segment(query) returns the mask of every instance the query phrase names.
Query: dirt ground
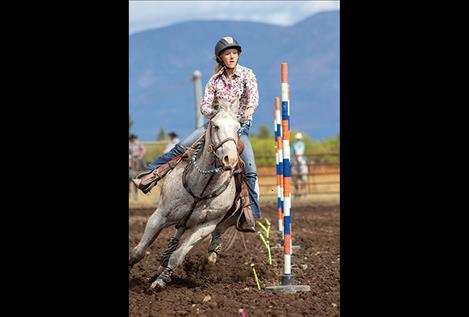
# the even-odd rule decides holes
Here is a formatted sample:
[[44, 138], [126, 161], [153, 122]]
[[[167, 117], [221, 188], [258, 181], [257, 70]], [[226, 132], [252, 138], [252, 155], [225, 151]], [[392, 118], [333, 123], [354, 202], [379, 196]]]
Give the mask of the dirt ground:
[[[238, 232], [233, 246], [228, 250], [223, 251], [216, 264], [208, 267], [203, 274], [199, 269], [207, 250], [210, 240], [205, 240], [190, 251], [182, 265], [177, 269], [172, 281], [163, 291], [157, 292], [148, 288], [158, 270], [161, 255], [174, 231], [173, 227], [165, 229], [149, 249], [144, 259], [133, 267], [129, 275], [129, 316], [236, 316], [240, 316], [239, 310], [244, 309], [248, 316], [339, 316], [340, 305], [339, 294], [340, 277], [339, 272], [340, 255], [339, 250], [339, 205], [335, 203], [304, 203], [292, 206], [293, 230], [293, 245], [299, 245], [300, 249], [293, 249], [292, 270], [296, 285], [309, 285], [312, 291], [293, 294], [275, 294], [264, 289], [269, 286], [280, 285], [283, 272], [283, 248], [272, 249], [272, 266], [268, 262], [267, 251], [257, 233], [244, 233]], [[133, 248], [138, 242], [144, 230], [147, 218], [153, 210], [135, 209], [129, 211], [129, 248]], [[277, 245], [276, 220], [276, 203], [262, 206], [263, 216], [271, 221], [270, 246]], [[253, 262], [262, 289], [258, 291], [251, 266]], [[223, 238], [225, 249], [229, 235], [227, 231]], [[244, 247], [243, 237], [247, 248]]]

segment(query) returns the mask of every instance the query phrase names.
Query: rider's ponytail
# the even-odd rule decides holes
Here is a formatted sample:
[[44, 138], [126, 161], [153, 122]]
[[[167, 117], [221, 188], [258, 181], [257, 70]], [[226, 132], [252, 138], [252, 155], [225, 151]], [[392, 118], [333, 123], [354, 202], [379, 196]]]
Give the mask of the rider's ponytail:
[[214, 70], [214, 74], [218, 73], [223, 67], [223, 62], [220, 58], [220, 57], [217, 56], [215, 57], [218, 63], [215, 68]]

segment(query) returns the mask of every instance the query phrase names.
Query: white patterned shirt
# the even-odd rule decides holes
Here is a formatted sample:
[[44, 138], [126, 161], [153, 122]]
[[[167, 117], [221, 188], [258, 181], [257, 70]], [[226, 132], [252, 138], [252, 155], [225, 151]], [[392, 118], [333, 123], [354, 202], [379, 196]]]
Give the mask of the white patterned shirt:
[[237, 99], [239, 100], [239, 111], [237, 115], [238, 120], [242, 123], [248, 120], [252, 120], [252, 115], [247, 117], [243, 114], [247, 108], [251, 108], [256, 109], [258, 105], [259, 97], [256, 77], [251, 69], [242, 66], [238, 64], [230, 80], [224, 74], [225, 67], [211, 77], [206, 86], [204, 96], [200, 108], [201, 113], [205, 116], [209, 118], [213, 117], [216, 112], [214, 105], [214, 100], [221, 100], [232, 103]]

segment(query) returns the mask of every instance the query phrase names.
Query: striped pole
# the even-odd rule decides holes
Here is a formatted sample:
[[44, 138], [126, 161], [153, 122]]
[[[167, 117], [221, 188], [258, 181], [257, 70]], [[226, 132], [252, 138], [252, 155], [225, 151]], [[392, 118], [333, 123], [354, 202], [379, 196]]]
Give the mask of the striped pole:
[[290, 167], [290, 136], [289, 123], [290, 119], [289, 98], [288, 69], [288, 63], [281, 63], [281, 91], [282, 119], [282, 130], [283, 152], [283, 173], [284, 179], [283, 183], [284, 201], [284, 222], [283, 220], [284, 228], [284, 274], [282, 278], [282, 285], [289, 285], [292, 279], [291, 270], [292, 241], [291, 240], [291, 199], [290, 186], [291, 182]]
[[277, 96], [275, 99], [274, 128], [275, 132], [276, 165], [277, 183], [277, 192], [278, 200], [277, 198], [278, 218], [278, 240], [280, 244], [283, 243], [283, 207], [284, 203], [283, 188], [283, 164], [282, 141], [281, 115], [280, 108], [280, 101]]
[[[290, 90], [288, 82], [288, 67], [287, 63], [281, 63], [281, 86], [282, 90], [281, 103], [282, 116], [281, 123], [281, 128], [276, 124], [281, 120], [277, 117], [278, 101], [276, 97], [276, 117], [275, 121], [276, 127], [276, 135], [281, 135], [277, 140], [276, 147], [277, 153], [276, 157], [278, 162], [277, 168], [283, 160], [283, 228], [284, 266], [284, 271], [282, 276], [281, 285], [278, 285], [266, 287], [266, 290], [278, 293], [295, 293], [299, 291], [310, 291], [310, 285], [294, 285], [294, 277], [291, 271], [291, 263], [293, 244], [292, 246], [291, 221], [290, 167], [290, 110], [289, 106], [290, 102]], [[278, 155], [283, 153], [283, 156]]]

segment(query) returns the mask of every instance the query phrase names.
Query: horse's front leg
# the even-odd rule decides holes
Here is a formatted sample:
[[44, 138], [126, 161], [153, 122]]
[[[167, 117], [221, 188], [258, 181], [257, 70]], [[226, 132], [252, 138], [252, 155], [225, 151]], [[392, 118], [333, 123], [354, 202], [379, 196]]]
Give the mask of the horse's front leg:
[[156, 209], [154, 213], [150, 217], [147, 222], [144, 233], [141, 240], [138, 244], [131, 252], [129, 259], [129, 270], [138, 262], [142, 260], [145, 255], [145, 252], [148, 248], [158, 236], [162, 229], [168, 226], [167, 218], [163, 216], [164, 212], [160, 209]]
[[170, 279], [177, 267], [181, 264], [185, 257], [188, 252], [198, 243], [214, 231], [217, 221], [212, 221], [207, 223], [196, 226], [190, 236], [187, 237], [181, 245], [174, 252], [169, 258], [168, 264], [163, 271], [151, 285], [151, 288], [163, 288]]
[[176, 231], [175, 235], [171, 238], [164, 252], [163, 253], [161, 260], [161, 264], [160, 269], [162, 270], [167, 267], [169, 259], [172, 254], [176, 249], [178, 247], [179, 241], [186, 229], [183, 227], [179, 227]]

